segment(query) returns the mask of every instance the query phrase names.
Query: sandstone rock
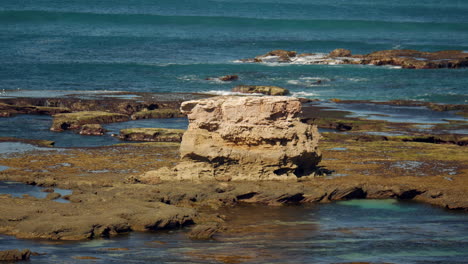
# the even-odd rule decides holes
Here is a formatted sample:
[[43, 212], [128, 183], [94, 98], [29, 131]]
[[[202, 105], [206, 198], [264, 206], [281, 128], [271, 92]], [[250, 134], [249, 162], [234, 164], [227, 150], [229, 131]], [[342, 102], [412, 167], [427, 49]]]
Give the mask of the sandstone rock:
[[336, 49], [331, 52], [330, 52], [329, 56], [332, 57], [350, 57], [351, 55], [351, 51], [346, 49], [338, 48], [340, 49]]
[[32, 253], [29, 249], [26, 249], [21, 251], [17, 249], [13, 249], [15, 250], [10, 250], [0, 251], [0, 261], [16, 261], [29, 260]]
[[289, 97], [248, 97], [223, 96], [207, 99], [184, 102], [181, 107], [182, 111], [188, 115], [189, 121], [189, 127], [183, 138], [180, 149], [181, 161], [177, 166], [173, 175], [163, 173], [159, 176], [163, 180], [210, 180], [233, 181], [246, 180], [250, 181], [269, 180], [295, 180], [299, 177], [313, 174], [321, 157], [318, 147], [319, 134], [317, 128], [300, 122], [297, 116], [301, 110], [301, 104], [298, 99]]
[[79, 134], [84, 135], [104, 135], [105, 131], [103, 127], [99, 124], [86, 124], [82, 126], [80, 131]]
[[123, 140], [130, 141], [140, 141], [161, 142], [179, 142], [182, 140], [182, 136], [185, 131], [186, 130], [178, 129], [154, 128], [132, 128], [128, 129], [124, 129], [120, 130], [119, 138]]
[[122, 114], [105, 112], [101, 111], [81, 111], [83, 112], [67, 113], [54, 115], [53, 123], [51, 129], [53, 131], [60, 131], [72, 129], [80, 129], [83, 125], [90, 124], [96, 124], [107, 123], [128, 121], [129, 119], [127, 115]]
[[246, 93], [257, 93], [261, 94], [277, 96], [278, 95], [285, 95], [289, 94], [289, 90], [286, 89], [281, 87], [275, 86], [267, 86], [247, 85], [238, 85], [232, 89], [233, 92]]

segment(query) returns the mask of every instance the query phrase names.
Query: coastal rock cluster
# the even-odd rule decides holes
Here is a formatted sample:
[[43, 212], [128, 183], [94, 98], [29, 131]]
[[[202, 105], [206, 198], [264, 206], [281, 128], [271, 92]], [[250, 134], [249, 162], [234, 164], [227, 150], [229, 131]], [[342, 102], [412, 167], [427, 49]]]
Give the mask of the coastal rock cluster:
[[164, 180], [204, 180], [231, 181], [247, 180], [251, 181], [270, 180], [295, 180], [299, 177], [313, 175], [321, 158], [318, 148], [318, 142], [319, 136], [317, 127], [303, 123], [297, 117], [301, 110], [301, 103], [297, 98], [268, 96], [264, 97], [246, 96], [248, 97], [223, 96], [209, 99], [196, 100], [184, 102], [181, 107], [182, 112], [188, 115], [189, 121], [189, 127], [183, 137], [180, 149], [181, 160], [174, 171], [162, 170], [147, 173], [141, 177], [149, 182], [151, 178], [158, 177]]
[[426, 52], [414, 50], [384, 50], [362, 55], [352, 55], [352, 51], [345, 49], [336, 49], [328, 53], [308, 53], [298, 54], [294, 51], [278, 50], [271, 51], [265, 54], [257, 56], [254, 58], [240, 60], [241, 62], [268, 63], [312, 64], [353, 64], [376, 65], [380, 66], [385, 65], [396, 66], [408, 69], [424, 69], [447, 68], [460, 68], [468, 66], [468, 53], [463, 51], [456, 50], [452, 50], [433, 52]]

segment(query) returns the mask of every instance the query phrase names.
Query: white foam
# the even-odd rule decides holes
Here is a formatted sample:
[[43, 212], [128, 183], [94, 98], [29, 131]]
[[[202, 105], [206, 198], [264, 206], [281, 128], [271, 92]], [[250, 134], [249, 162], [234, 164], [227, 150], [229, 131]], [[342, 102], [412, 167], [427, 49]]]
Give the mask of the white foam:
[[304, 86], [308, 87], [319, 86], [327, 86], [323, 84], [325, 83], [323, 82], [329, 82], [330, 80], [329, 78], [313, 77], [301, 77], [298, 79], [288, 80], [287, 83], [293, 85]]
[[368, 79], [366, 78], [360, 78], [356, 77], [354, 78], [347, 78], [347, 80], [355, 82], [359, 82], [368, 81]]
[[318, 96], [318, 94], [313, 92], [309, 92], [301, 91], [299, 92], [293, 92], [290, 94], [294, 97], [314, 97]]
[[390, 65], [386, 65], [382, 67], [384, 67], [390, 69], [402, 69], [402, 66], [396, 66]]

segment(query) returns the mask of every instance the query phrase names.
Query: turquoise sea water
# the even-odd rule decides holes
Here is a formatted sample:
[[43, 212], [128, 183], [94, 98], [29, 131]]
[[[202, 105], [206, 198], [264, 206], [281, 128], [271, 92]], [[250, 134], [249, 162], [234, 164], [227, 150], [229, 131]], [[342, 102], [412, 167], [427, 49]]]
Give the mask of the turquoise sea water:
[[[29, 248], [34, 251], [48, 254], [33, 257], [31, 263], [211, 263], [309, 263], [323, 264], [364, 261], [376, 263], [421, 264], [437, 264], [442, 263], [465, 264], [468, 259], [467, 246], [467, 228], [468, 214], [451, 212], [421, 204], [398, 202], [394, 200], [354, 200], [316, 206], [267, 207], [263, 206], [243, 206], [230, 209], [222, 213], [228, 216], [230, 231], [216, 235], [213, 241], [190, 241], [185, 234], [189, 229], [151, 233], [133, 233], [115, 238], [71, 243], [46, 241], [17, 240], [7, 236], [0, 236], [0, 250], [7, 248]], [[97, 259], [85, 260], [73, 259], [82, 256], [93, 257]], [[231, 258], [231, 262], [223, 262], [222, 256]], [[113, 248], [126, 248], [122, 251], [108, 250]]]
[[[301, 52], [328, 52], [336, 48], [347, 48], [356, 53], [365, 53], [385, 49], [417, 49], [425, 51], [434, 51], [446, 49], [468, 50], [468, 2], [459, 0], [441, 2], [433, 0], [398, 1], [290, 0], [184, 0], [176, 1], [124, 0], [108, 1], [51, 0], [33, 1], [3, 0], [0, 6], [0, 90], [108, 90], [166, 92], [227, 92], [236, 84], [260, 84], [277, 85], [289, 88], [295, 95], [324, 99], [330, 98], [384, 100], [397, 99], [411, 99], [447, 103], [466, 103], [468, 99], [468, 69], [452, 70], [411, 70], [366, 66], [329, 66], [312, 65], [274, 66], [233, 63], [238, 59], [252, 57], [276, 49], [286, 49]], [[207, 77], [216, 77], [226, 74], [239, 74], [240, 80], [235, 83], [222, 83], [204, 80]], [[321, 79], [323, 84], [315, 85], [315, 79]]]

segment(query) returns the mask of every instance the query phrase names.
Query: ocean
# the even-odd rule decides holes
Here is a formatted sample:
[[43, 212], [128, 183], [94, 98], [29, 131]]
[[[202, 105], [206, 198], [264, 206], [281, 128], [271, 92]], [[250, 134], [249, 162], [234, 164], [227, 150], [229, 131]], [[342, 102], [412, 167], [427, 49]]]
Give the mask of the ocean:
[[[61, 1], [3, 0], [0, 6], [0, 90], [49, 90], [169, 92], [205, 92], [217, 94], [227, 94], [235, 84], [276, 85], [291, 89], [292, 95], [325, 100], [332, 98], [386, 101], [396, 99], [418, 100], [444, 103], [465, 104], [468, 99], [468, 69], [411, 70], [386, 67], [351, 65], [308, 65], [242, 64], [234, 61], [244, 58], [250, 58], [275, 49], [294, 50], [298, 52], [329, 52], [336, 48], [350, 49], [355, 55], [388, 49], [415, 49], [425, 51], [452, 50], [468, 50], [468, 2], [459, 0], [441, 2], [432, 0], [398, 1], [347, 1], [263, 0], [235, 1], [229, 0], [167, 1], [132, 0], [120, 1]], [[239, 74], [239, 81], [226, 83], [204, 79], [229, 74]]]

